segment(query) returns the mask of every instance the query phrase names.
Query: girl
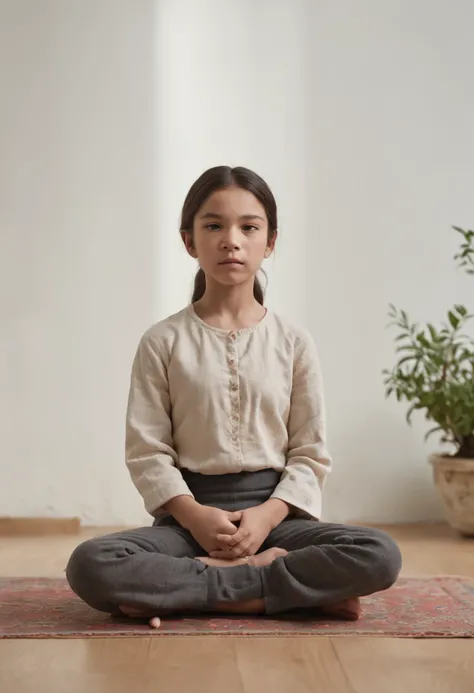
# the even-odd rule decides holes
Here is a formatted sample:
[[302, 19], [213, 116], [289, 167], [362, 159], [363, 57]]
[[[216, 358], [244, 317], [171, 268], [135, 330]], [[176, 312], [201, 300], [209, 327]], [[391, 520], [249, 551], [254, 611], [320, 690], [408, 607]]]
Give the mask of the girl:
[[257, 277], [262, 261], [273, 252], [277, 236], [277, 210], [274, 198], [266, 183], [249, 169], [220, 166], [206, 171], [191, 187], [182, 210], [181, 235], [188, 253], [200, 263], [191, 304], [182, 311], [154, 325], [142, 336], [133, 365], [126, 424], [126, 461], [132, 479], [154, 521], [153, 525], [91, 539], [76, 547], [65, 571], [72, 590], [92, 607], [115, 614], [149, 618], [151, 627], [159, 627], [159, 614], [182, 610], [217, 611], [273, 614], [297, 608], [316, 608], [339, 618], [358, 619], [360, 612], [359, 597], [390, 587], [397, 578], [401, 565], [400, 551], [392, 539], [382, 531], [321, 522], [321, 492], [332, 463], [326, 448], [326, 428], [321, 373], [314, 345], [310, 335], [264, 307], [263, 292]]

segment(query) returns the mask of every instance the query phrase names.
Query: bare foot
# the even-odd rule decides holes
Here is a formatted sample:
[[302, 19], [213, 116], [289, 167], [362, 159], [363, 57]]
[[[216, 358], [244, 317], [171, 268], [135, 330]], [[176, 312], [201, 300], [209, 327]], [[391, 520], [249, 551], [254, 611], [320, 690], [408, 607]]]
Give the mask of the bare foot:
[[286, 550], [276, 547], [274, 547], [250, 557], [246, 558], [241, 558], [230, 560], [212, 558], [208, 556], [202, 557], [197, 557], [197, 559], [209, 566], [216, 567], [232, 567], [246, 564], [258, 567], [262, 567], [271, 563], [278, 557], [286, 556], [288, 552]]
[[333, 616], [339, 617], [345, 620], [351, 620], [353, 621], [358, 620], [361, 614], [361, 606], [359, 598], [350, 598], [337, 603], [322, 606], [321, 609], [323, 613]]
[[251, 565], [261, 567], [271, 564], [277, 558], [286, 556], [288, 553], [285, 549], [274, 547], [267, 550], [257, 554], [249, 558], [248, 563]]

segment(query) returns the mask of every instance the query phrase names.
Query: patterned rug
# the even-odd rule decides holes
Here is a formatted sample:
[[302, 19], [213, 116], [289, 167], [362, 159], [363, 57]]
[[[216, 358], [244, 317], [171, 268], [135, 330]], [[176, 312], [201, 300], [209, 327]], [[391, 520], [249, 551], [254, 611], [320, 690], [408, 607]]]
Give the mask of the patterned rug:
[[0, 638], [57, 638], [195, 636], [211, 635], [254, 636], [381, 636], [423, 638], [474, 638], [474, 580], [463, 577], [401, 578], [391, 589], [362, 599], [363, 615], [358, 622], [346, 622], [319, 616], [314, 613], [292, 613], [278, 618], [256, 617], [225, 617], [206, 614], [202, 616], [186, 615], [164, 618], [160, 630], [151, 629], [145, 621], [119, 618], [92, 609], [78, 599], [71, 591], [64, 579], [38, 578], [0, 578]]

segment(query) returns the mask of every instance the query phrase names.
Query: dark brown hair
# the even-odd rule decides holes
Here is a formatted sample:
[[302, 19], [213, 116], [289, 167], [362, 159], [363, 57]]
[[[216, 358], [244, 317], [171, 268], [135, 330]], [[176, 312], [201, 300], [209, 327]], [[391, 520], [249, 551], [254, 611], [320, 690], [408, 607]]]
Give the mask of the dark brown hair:
[[[180, 231], [192, 235], [194, 219], [198, 211], [209, 197], [216, 191], [232, 186], [236, 186], [249, 191], [259, 200], [265, 210], [268, 222], [268, 243], [273, 240], [277, 231], [277, 208], [275, 199], [268, 185], [258, 174], [244, 167], [233, 168], [226, 166], [219, 166], [208, 169], [194, 182], [187, 195], [182, 209]], [[206, 284], [204, 271], [200, 268], [195, 277], [192, 299], [193, 303], [197, 301], [204, 295]], [[259, 280], [255, 276], [254, 287], [254, 297], [260, 304], [264, 305], [264, 292]]]

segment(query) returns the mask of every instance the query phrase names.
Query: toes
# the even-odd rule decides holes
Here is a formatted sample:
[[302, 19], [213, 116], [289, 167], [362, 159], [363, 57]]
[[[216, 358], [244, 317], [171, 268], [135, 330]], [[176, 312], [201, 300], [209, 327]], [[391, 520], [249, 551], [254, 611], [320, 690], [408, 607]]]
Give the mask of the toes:
[[288, 551], [284, 549], [280, 548], [277, 548], [276, 551], [278, 556], [284, 556], [288, 555]]
[[279, 557], [283, 557], [287, 555], [288, 553], [286, 550], [276, 547], [269, 550], [271, 552], [270, 554], [273, 560]]

